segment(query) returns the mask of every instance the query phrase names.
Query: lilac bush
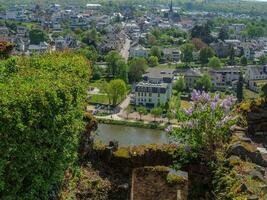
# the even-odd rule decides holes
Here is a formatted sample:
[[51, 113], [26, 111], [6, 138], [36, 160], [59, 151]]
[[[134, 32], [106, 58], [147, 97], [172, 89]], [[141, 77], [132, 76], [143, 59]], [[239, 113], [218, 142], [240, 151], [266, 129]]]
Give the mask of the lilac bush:
[[222, 145], [227, 140], [230, 126], [235, 123], [234, 119], [230, 112], [233, 107], [237, 101], [235, 97], [231, 96], [221, 99], [219, 94], [212, 96], [208, 93], [195, 90], [191, 93], [192, 107], [184, 110], [185, 116], [186, 116], [181, 123], [180, 128], [174, 129], [171, 133], [171, 137], [173, 142], [183, 144], [200, 153], [204, 151], [205, 153], [210, 152], [210, 156], [212, 153], [218, 146]]

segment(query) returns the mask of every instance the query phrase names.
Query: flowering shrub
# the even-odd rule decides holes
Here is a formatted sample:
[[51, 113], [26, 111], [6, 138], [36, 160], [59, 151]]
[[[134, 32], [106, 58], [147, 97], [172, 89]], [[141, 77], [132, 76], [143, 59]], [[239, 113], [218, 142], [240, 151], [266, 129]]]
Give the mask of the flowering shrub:
[[217, 147], [222, 145], [227, 139], [230, 126], [234, 124], [234, 118], [231, 116], [230, 111], [233, 106], [236, 102], [236, 98], [229, 96], [222, 100], [219, 95], [211, 97], [209, 93], [194, 90], [191, 95], [192, 107], [188, 109], [184, 110], [186, 116], [183, 122], [181, 122], [181, 127], [172, 131], [171, 133], [173, 142], [181, 144], [184, 144], [188, 152], [192, 152], [203, 155], [204, 153], [204, 157], [208, 159], [213, 159], [214, 152]]

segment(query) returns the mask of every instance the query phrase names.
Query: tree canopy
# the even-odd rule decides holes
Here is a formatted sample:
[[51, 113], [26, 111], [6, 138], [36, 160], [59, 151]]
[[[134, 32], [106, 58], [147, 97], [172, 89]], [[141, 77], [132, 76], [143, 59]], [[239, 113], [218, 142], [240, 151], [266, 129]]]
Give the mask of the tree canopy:
[[104, 83], [103, 88], [103, 89], [106, 93], [107, 94], [109, 99], [109, 103], [113, 106], [116, 106], [118, 103], [119, 99], [122, 99], [126, 94], [126, 89], [127, 91], [126, 85], [124, 81], [120, 79], [114, 79], [116, 80], [112, 80], [108, 83]]
[[181, 46], [181, 60], [184, 62], [188, 63], [193, 61], [193, 55], [194, 45], [190, 43], [186, 43], [188, 44], [183, 44], [185, 45]]
[[210, 47], [206, 47], [200, 50], [200, 61], [202, 64], [206, 64], [210, 61], [208, 60], [213, 57], [215, 53], [214, 52], [212, 48]]
[[195, 87], [197, 90], [201, 90], [208, 91], [212, 88], [212, 83], [211, 79], [209, 75], [206, 74], [204, 75], [199, 79], [196, 82]]
[[185, 78], [181, 78], [177, 79], [174, 85], [174, 89], [178, 92], [183, 92], [185, 90], [186, 86], [184, 79]]
[[114, 51], [110, 51], [105, 58], [106, 61], [108, 65], [108, 67], [107, 71], [110, 78], [121, 79], [125, 81], [126, 82], [128, 82], [128, 66], [125, 60], [119, 53], [120, 52]]
[[[26, 199], [30, 200], [41, 199], [49, 199], [49, 194], [52, 194], [61, 185], [65, 170], [72, 167], [77, 159], [77, 151], [79, 140], [79, 135], [84, 127], [83, 118], [86, 95], [87, 83], [89, 78], [90, 72], [89, 64], [86, 58], [77, 54], [67, 52], [27, 57], [20, 57], [16, 59], [11, 58], [0, 62], [0, 105], [0, 136], [1, 140], [0, 147], [1, 156], [0, 161], [0, 199]], [[13, 59], [12, 64], [16, 66], [16, 70], [8, 70], [10, 59]]]
[[136, 58], [132, 59], [129, 63], [129, 80], [132, 82], [137, 82], [141, 80], [142, 78], [142, 76], [145, 72], [147, 68], [148, 67], [147, 62], [144, 58]]
[[209, 59], [208, 66], [208, 67], [217, 69], [222, 67], [220, 66], [222, 65], [220, 59], [217, 57], [213, 56], [213, 57]]
[[42, 30], [37, 28], [33, 28], [35, 29], [31, 29], [29, 33], [30, 42], [31, 44], [35, 44], [37, 45], [41, 43], [39, 42], [43, 42], [47, 40], [48, 38], [47, 34]]

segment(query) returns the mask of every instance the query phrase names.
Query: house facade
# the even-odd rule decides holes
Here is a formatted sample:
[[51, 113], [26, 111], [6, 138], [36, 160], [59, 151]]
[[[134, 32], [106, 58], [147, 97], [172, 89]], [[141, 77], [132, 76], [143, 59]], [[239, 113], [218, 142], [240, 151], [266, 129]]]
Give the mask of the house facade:
[[131, 102], [137, 106], [145, 106], [149, 108], [152, 108], [161, 105], [165, 105], [171, 97], [172, 93], [172, 84], [174, 77], [174, 70], [163, 70], [152, 68], [147, 73], [143, 75], [143, 81], [139, 82], [135, 87], [134, 91], [134, 95], [132, 99], [131, 98]]
[[142, 46], [140, 45], [136, 45], [138, 46], [131, 47], [130, 50], [129, 56], [130, 58], [139, 57], [147, 58], [148, 56], [148, 50]]
[[226, 67], [219, 69], [214, 69], [210, 71], [210, 75], [212, 80], [213, 87], [215, 90], [219, 90], [224, 91], [228, 89], [235, 88], [240, 76], [240, 71], [239, 67], [229, 66], [231, 67]]
[[191, 68], [187, 70], [184, 75], [184, 78], [187, 90], [188, 89], [193, 89], [198, 79], [202, 77], [204, 75], [197, 69], [193, 69]]
[[163, 58], [165, 62], [178, 62], [180, 59], [180, 53], [179, 49], [173, 48], [166, 48], [164, 49], [163, 50]]

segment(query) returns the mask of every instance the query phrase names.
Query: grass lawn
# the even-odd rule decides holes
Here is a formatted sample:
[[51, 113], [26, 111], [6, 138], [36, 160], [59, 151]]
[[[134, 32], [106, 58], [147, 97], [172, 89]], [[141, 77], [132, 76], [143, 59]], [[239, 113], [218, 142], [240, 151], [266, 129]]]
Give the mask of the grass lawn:
[[100, 93], [104, 93], [102, 85], [102, 81], [100, 80], [101, 81], [97, 81], [89, 83], [90, 88], [91, 87], [98, 88], [100, 91]]
[[255, 81], [258, 87], [261, 88], [266, 84], [267, 84], [267, 80], [257, 80], [259, 81]]
[[160, 64], [162, 65], [159, 65], [155, 68], [164, 69], [176, 69], [177, 65], [175, 64], [169, 64], [171, 65], [167, 64], [166, 65]]
[[[89, 99], [89, 103], [96, 104], [102, 104], [107, 105], [109, 104], [109, 100], [107, 95], [103, 94], [95, 94], [90, 96], [92, 97]], [[117, 105], [121, 103], [124, 99], [125, 98], [120, 98], [118, 99], [118, 103]]]
[[259, 94], [252, 91], [246, 88], [244, 88], [244, 99], [252, 99], [260, 97], [259, 96]]
[[97, 104], [106, 104], [106, 106], [109, 102], [108, 96], [107, 95], [99, 94], [94, 94], [94, 96], [93, 94], [89, 100], [90, 103]]

